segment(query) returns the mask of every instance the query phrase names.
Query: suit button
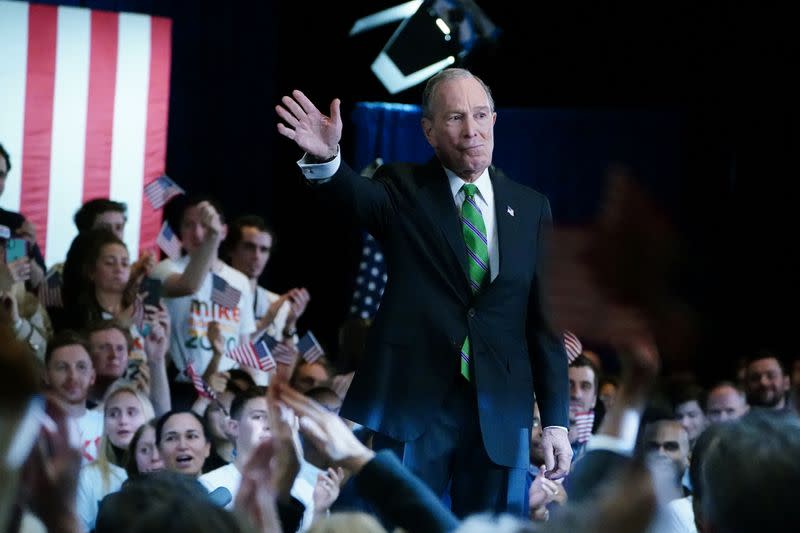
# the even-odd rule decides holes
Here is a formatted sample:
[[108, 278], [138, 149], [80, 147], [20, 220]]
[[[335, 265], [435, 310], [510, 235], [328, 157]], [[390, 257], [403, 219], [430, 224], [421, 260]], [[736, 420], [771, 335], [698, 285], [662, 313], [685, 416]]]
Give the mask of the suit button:
[[475, 318], [473, 317], [477, 314], [476, 313], [475, 309], [471, 308], [470, 308], [467, 313], [468, 317], [471, 318]]

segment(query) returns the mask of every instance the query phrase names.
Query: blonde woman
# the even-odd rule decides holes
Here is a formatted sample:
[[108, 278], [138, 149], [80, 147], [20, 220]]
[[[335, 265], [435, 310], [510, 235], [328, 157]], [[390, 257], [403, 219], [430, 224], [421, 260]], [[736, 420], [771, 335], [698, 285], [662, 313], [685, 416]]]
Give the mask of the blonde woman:
[[120, 381], [112, 385], [108, 391], [103, 402], [104, 422], [104, 429], [97, 460], [83, 467], [79, 477], [77, 504], [78, 514], [86, 531], [92, 531], [94, 527], [100, 500], [110, 493], [118, 491], [128, 476], [124, 468], [125, 456], [135, 433], [146, 421], [154, 418], [154, 411], [150, 400], [131, 383]]

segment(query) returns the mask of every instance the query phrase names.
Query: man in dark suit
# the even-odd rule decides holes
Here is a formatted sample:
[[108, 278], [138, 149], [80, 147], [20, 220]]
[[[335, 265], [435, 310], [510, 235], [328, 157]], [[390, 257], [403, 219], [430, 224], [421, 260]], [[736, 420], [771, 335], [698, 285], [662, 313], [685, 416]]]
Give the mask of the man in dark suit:
[[355, 215], [383, 246], [389, 280], [368, 339], [366, 354], [347, 394], [341, 414], [403, 444], [403, 462], [440, 495], [449, 484], [453, 511], [460, 516], [486, 510], [522, 512], [534, 391], [540, 407], [544, 429], [543, 440], [548, 478], [562, 477], [568, 472], [572, 453], [567, 436], [568, 412], [567, 360], [559, 337], [548, 326], [541, 310], [541, 276], [544, 232], [552, 217], [545, 196], [510, 180], [491, 166], [496, 115], [490, 91], [482, 81], [464, 69], [447, 69], [428, 81], [423, 98], [423, 130], [437, 157], [425, 165], [395, 164], [379, 168], [372, 180], [359, 176], [341, 160], [338, 147], [342, 129], [339, 99], [332, 102], [328, 118], [301, 91], [295, 91], [275, 109], [283, 120], [277, 130], [307, 152], [299, 163], [307, 180], [319, 182], [318, 192]]

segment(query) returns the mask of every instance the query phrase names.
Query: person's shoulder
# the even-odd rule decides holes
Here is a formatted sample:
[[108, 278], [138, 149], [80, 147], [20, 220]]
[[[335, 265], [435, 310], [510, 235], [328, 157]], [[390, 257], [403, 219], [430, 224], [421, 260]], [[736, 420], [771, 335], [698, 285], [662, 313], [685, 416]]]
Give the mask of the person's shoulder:
[[241, 290], [250, 291], [250, 286], [248, 278], [244, 274], [225, 263], [224, 262], [219, 274], [224, 279], [230, 284]]
[[434, 159], [423, 164], [408, 162], [394, 162], [385, 164], [378, 168], [375, 174], [375, 179], [379, 179], [400, 182], [406, 181], [411, 182], [417, 182], [428, 178], [435, 175], [444, 174], [443, 170], [440, 163]]
[[0, 208], [0, 224], [8, 227], [12, 231], [17, 230], [25, 221], [25, 217], [20, 213], [3, 209], [4, 208]]

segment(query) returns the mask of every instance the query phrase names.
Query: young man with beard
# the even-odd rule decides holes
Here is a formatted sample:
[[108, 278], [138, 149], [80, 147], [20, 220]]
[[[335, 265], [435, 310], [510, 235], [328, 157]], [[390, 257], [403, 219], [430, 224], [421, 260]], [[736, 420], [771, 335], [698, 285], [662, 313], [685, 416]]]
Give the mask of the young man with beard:
[[790, 387], [789, 376], [785, 373], [782, 362], [777, 355], [766, 351], [760, 351], [749, 358], [745, 371], [745, 391], [748, 403], [751, 407], [779, 410], [787, 409], [786, 397]]
[[85, 464], [96, 460], [98, 453], [97, 448], [102, 435], [104, 421], [103, 412], [87, 409], [87, 397], [96, 377], [87, 341], [76, 333], [69, 330], [64, 330], [55, 336], [48, 345], [45, 357], [45, 382], [62, 403], [70, 420], [76, 429], [81, 447], [82, 463]]
[[253, 298], [253, 307], [256, 324], [256, 337], [265, 332], [279, 341], [289, 337], [296, 341], [297, 321], [304, 312], [310, 299], [308, 291], [304, 288], [294, 288], [283, 294], [274, 293], [258, 285], [258, 281], [269, 261], [275, 241], [273, 232], [261, 217], [254, 215], [248, 215], [237, 218], [230, 227], [227, 238], [223, 245], [223, 254], [230, 265], [248, 278]]

